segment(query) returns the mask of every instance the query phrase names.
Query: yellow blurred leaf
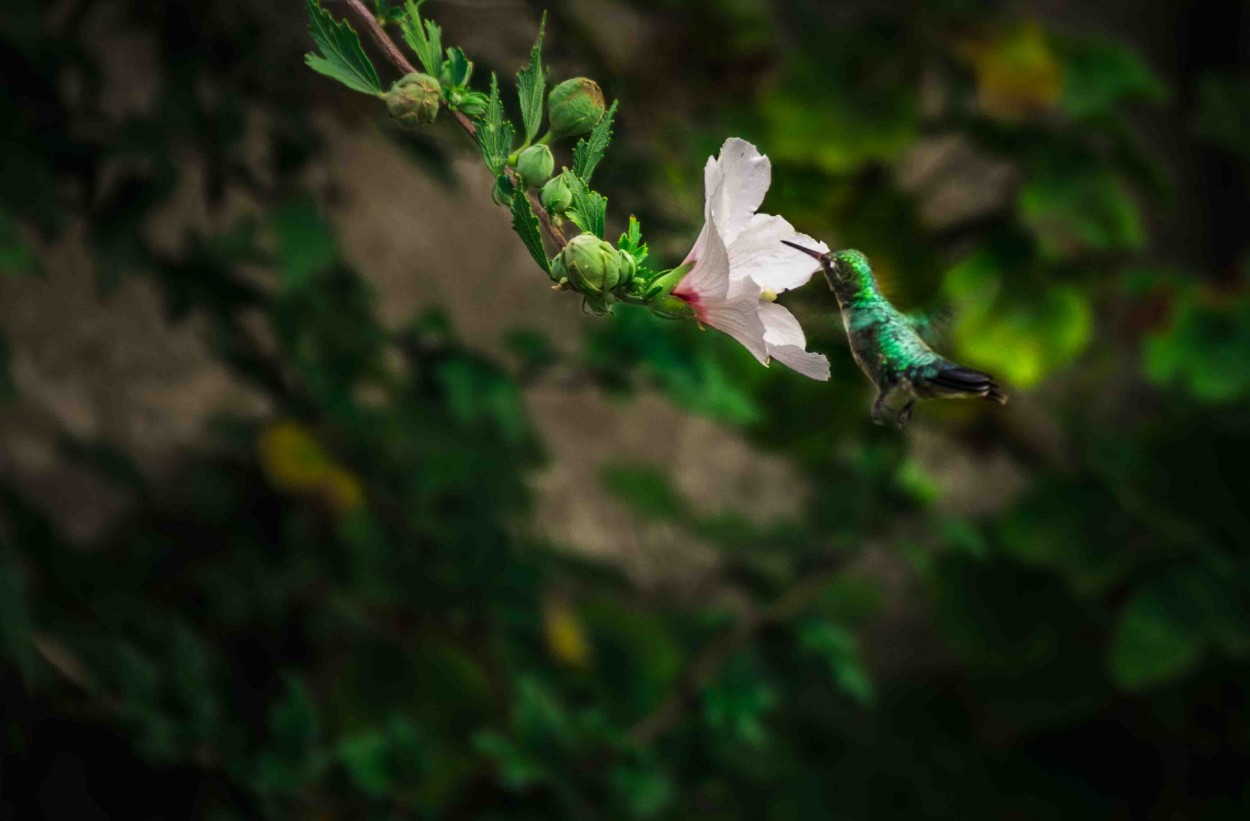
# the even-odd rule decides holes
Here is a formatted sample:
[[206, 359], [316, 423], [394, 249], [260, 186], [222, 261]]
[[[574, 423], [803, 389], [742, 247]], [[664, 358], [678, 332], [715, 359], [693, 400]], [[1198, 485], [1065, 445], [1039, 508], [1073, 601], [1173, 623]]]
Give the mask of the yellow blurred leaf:
[[591, 648], [580, 619], [569, 603], [561, 597], [553, 597], [548, 599], [544, 607], [544, 630], [549, 652], [555, 660], [567, 666], [582, 669], [589, 665], [591, 657]]
[[1001, 120], [1016, 121], [1053, 109], [1057, 104], [1063, 91], [1063, 68], [1050, 39], [1040, 25], [1034, 21], [1027, 21], [999, 30], [981, 39], [972, 40], [959, 44], [956, 51], [972, 66], [976, 79], [978, 102], [988, 116]]

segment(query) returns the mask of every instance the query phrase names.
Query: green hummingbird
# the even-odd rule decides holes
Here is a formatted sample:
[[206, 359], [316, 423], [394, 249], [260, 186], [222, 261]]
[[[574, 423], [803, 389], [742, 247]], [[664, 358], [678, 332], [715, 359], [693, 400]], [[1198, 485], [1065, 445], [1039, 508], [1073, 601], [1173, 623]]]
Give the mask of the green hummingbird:
[[[863, 253], [853, 250], [823, 253], [783, 240], [785, 244], [818, 259], [826, 279], [838, 301], [854, 359], [878, 391], [872, 406], [872, 420], [878, 424], [885, 424], [893, 412], [895, 424], [901, 429], [909, 421], [916, 399], [947, 398], [981, 398], [1005, 404], [1008, 398], [989, 374], [958, 365], [934, 352], [921, 336], [929, 322], [900, 312], [881, 294], [869, 262]], [[894, 413], [887, 403], [896, 391], [908, 396], [907, 401]]]

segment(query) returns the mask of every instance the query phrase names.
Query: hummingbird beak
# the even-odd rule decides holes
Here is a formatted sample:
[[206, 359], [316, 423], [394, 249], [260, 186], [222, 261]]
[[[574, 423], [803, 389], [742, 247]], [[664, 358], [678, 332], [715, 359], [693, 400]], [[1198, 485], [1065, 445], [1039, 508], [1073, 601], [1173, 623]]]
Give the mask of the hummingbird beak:
[[825, 255], [819, 251], [808, 248], [785, 240], [781, 240], [782, 243], [790, 247], [807, 254], [812, 257], [819, 260]]

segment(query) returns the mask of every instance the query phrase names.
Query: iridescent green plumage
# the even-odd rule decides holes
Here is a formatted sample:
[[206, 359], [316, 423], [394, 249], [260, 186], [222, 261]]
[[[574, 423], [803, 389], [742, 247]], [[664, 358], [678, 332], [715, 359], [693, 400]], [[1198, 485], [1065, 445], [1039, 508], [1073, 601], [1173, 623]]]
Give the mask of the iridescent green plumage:
[[1006, 397], [990, 375], [958, 365], [934, 352], [921, 336], [928, 321], [901, 313], [881, 294], [869, 262], [861, 252], [849, 250], [824, 254], [787, 242], [791, 246], [819, 259], [828, 283], [838, 299], [854, 359], [879, 391], [872, 408], [873, 420], [882, 425], [890, 414], [888, 403], [890, 396], [897, 391], [907, 395], [907, 401], [893, 416], [900, 428], [909, 420], [915, 399], [951, 397], [975, 397], [1005, 403]]

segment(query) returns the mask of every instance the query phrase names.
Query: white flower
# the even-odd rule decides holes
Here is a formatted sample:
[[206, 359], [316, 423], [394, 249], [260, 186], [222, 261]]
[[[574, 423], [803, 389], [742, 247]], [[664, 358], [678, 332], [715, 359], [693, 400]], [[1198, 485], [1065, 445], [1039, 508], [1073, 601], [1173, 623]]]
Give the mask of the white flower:
[[765, 366], [772, 358], [815, 380], [829, 380], [829, 363], [823, 355], [806, 351], [806, 339], [798, 322], [788, 310], [772, 301], [778, 293], [806, 284], [815, 271], [813, 264], [782, 244], [785, 239], [827, 253], [826, 245], [799, 233], [782, 217], [756, 213], [771, 183], [771, 163], [755, 146], [736, 137], [725, 141], [718, 158], [710, 158], [705, 168], [705, 226], [683, 264], [694, 264], [671, 293], [690, 305], [699, 321], [728, 334], [745, 346]]

